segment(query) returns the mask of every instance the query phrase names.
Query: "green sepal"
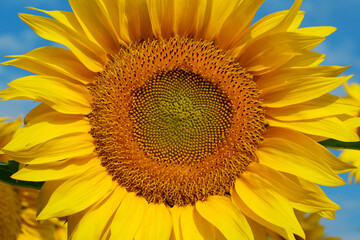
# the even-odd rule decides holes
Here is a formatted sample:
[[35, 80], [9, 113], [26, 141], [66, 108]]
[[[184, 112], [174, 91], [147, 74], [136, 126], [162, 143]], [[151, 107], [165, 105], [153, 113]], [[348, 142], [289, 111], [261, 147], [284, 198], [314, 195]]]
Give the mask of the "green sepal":
[[360, 141], [358, 142], [344, 142], [332, 139], [328, 139], [320, 142], [319, 143], [325, 147], [329, 148], [340, 149], [349, 149], [360, 150]]
[[7, 183], [14, 186], [27, 188], [40, 189], [44, 183], [45, 182], [37, 182], [23, 181], [12, 179], [11, 177], [14, 173], [18, 171], [19, 165], [19, 163], [15, 161], [8, 161], [8, 163], [0, 163], [0, 181]]

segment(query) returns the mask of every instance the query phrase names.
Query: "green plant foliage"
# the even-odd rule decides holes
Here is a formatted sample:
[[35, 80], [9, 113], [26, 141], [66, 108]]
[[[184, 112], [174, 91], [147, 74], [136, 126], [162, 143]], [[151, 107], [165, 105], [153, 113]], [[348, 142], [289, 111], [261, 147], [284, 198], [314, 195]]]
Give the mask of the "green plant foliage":
[[358, 142], [343, 142], [336, 140], [332, 139], [328, 139], [320, 142], [319, 143], [325, 147], [329, 148], [340, 149], [349, 149], [360, 150], [360, 141]]
[[21, 181], [13, 179], [11, 177], [14, 173], [18, 171], [19, 165], [19, 163], [15, 161], [10, 161], [7, 163], [0, 163], [0, 181], [10, 184], [14, 186], [29, 188], [40, 189], [42, 186], [44, 182], [35, 182]]

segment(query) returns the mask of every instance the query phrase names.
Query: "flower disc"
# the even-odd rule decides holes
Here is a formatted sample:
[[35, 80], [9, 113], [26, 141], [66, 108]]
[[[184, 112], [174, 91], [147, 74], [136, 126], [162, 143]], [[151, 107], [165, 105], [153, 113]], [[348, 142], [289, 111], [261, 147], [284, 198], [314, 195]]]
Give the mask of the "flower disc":
[[131, 111], [131, 116], [134, 127], [134, 136], [145, 151], [146, 154], [162, 162], [182, 164], [186, 163], [199, 162], [204, 158], [212, 154], [215, 148], [223, 139], [230, 123], [231, 113], [231, 106], [228, 99], [211, 82], [205, 81], [200, 77], [190, 72], [186, 72], [182, 70], [174, 70], [157, 74], [149, 83], [135, 92], [132, 102]]
[[132, 45], [121, 50], [118, 54], [114, 55], [96, 81], [90, 88], [93, 99], [93, 111], [89, 116], [92, 127], [91, 133], [96, 143], [96, 150], [107, 170], [119, 184], [128, 190], [144, 197], [148, 202], [165, 203], [170, 206], [193, 204], [212, 195], [225, 195], [246, 166], [255, 159], [254, 151], [261, 140], [261, 134], [265, 129], [264, 116], [259, 98], [259, 93], [251, 77], [224, 52], [215, 47], [213, 43], [184, 38], [175, 37], [168, 40], [157, 39]]

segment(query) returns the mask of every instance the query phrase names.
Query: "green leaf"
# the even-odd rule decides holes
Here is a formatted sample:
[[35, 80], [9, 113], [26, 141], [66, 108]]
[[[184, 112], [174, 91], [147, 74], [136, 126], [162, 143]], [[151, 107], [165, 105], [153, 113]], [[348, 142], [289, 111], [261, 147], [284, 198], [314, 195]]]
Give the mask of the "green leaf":
[[336, 140], [332, 139], [328, 139], [320, 142], [319, 143], [325, 147], [329, 148], [344, 149], [349, 149], [360, 150], [360, 141], [358, 142], [343, 142]]
[[14, 173], [18, 171], [19, 163], [18, 163], [15, 161], [10, 161], [7, 163], [0, 163], [0, 181], [7, 183], [14, 186], [21, 187], [29, 188], [40, 189], [44, 183], [45, 182], [35, 182], [21, 181], [13, 179], [11, 177]]

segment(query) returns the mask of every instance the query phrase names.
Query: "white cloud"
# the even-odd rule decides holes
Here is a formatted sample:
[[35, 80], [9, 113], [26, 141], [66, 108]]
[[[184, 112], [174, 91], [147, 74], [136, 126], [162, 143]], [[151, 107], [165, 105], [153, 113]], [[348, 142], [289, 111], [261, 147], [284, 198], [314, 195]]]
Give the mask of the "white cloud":
[[5, 7], [8, 6], [40, 6], [40, 5], [44, 7], [56, 7], [64, 4], [64, 0], [25, 0], [16, 0], [14, 1], [4, 1], [4, 3], [2, 3]]
[[[360, 57], [358, 54], [360, 50], [358, 46], [355, 42], [355, 38], [337, 38], [336, 40], [326, 41], [322, 43], [314, 49], [314, 51], [322, 53], [326, 55], [325, 61], [321, 65], [330, 65], [347, 66], [351, 65], [351, 67], [342, 74], [345, 75], [355, 75], [348, 82], [360, 82]], [[330, 93], [340, 96], [345, 96], [346, 94], [343, 86], [341, 86]]]
[[360, 231], [357, 233], [345, 233], [338, 237], [341, 237], [342, 240], [349, 240], [360, 239]]
[[38, 103], [26, 100], [11, 100], [7, 101], [0, 101], [0, 116], [5, 117], [3, 116], [10, 117], [16, 117], [20, 115], [24, 116], [33, 108], [37, 105], [38, 105]]
[[12, 50], [22, 48], [22, 45], [18, 39], [14, 36], [9, 34], [5, 34], [5, 35], [0, 36], [0, 45], [2, 49]]
[[320, 44], [315, 50], [316, 51], [326, 54], [325, 62], [326, 64], [343, 65], [348, 65], [352, 64], [355, 68], [355, 65], [358, 69], [360, 66], [360, 56], [356, 55], [359, 51], [358, 46], [354, 41], [356, 39], [350, 38], [341, 38], [340, 41], [334, 42], [336, 41], [326, 41]]
[[[359, 200], [357, 199], [349, 199], [347, 200], [342, 203], [342, 207], [348, 209], [352, 209], [350, 210], [355, 211], [359, 213], [360, 213], [360, 207]], [[359, 223], [359, 228], [360, 226], [360, 221]]]
[[8, 33], [3, 33], [0, 37], [0, 52], [6, 54], [18, 54], [26, 50], [28, 50], [32, 48], [36, 43], [38, 37], [36, 35], [32, 30], [25, 30], [16, 35]]

